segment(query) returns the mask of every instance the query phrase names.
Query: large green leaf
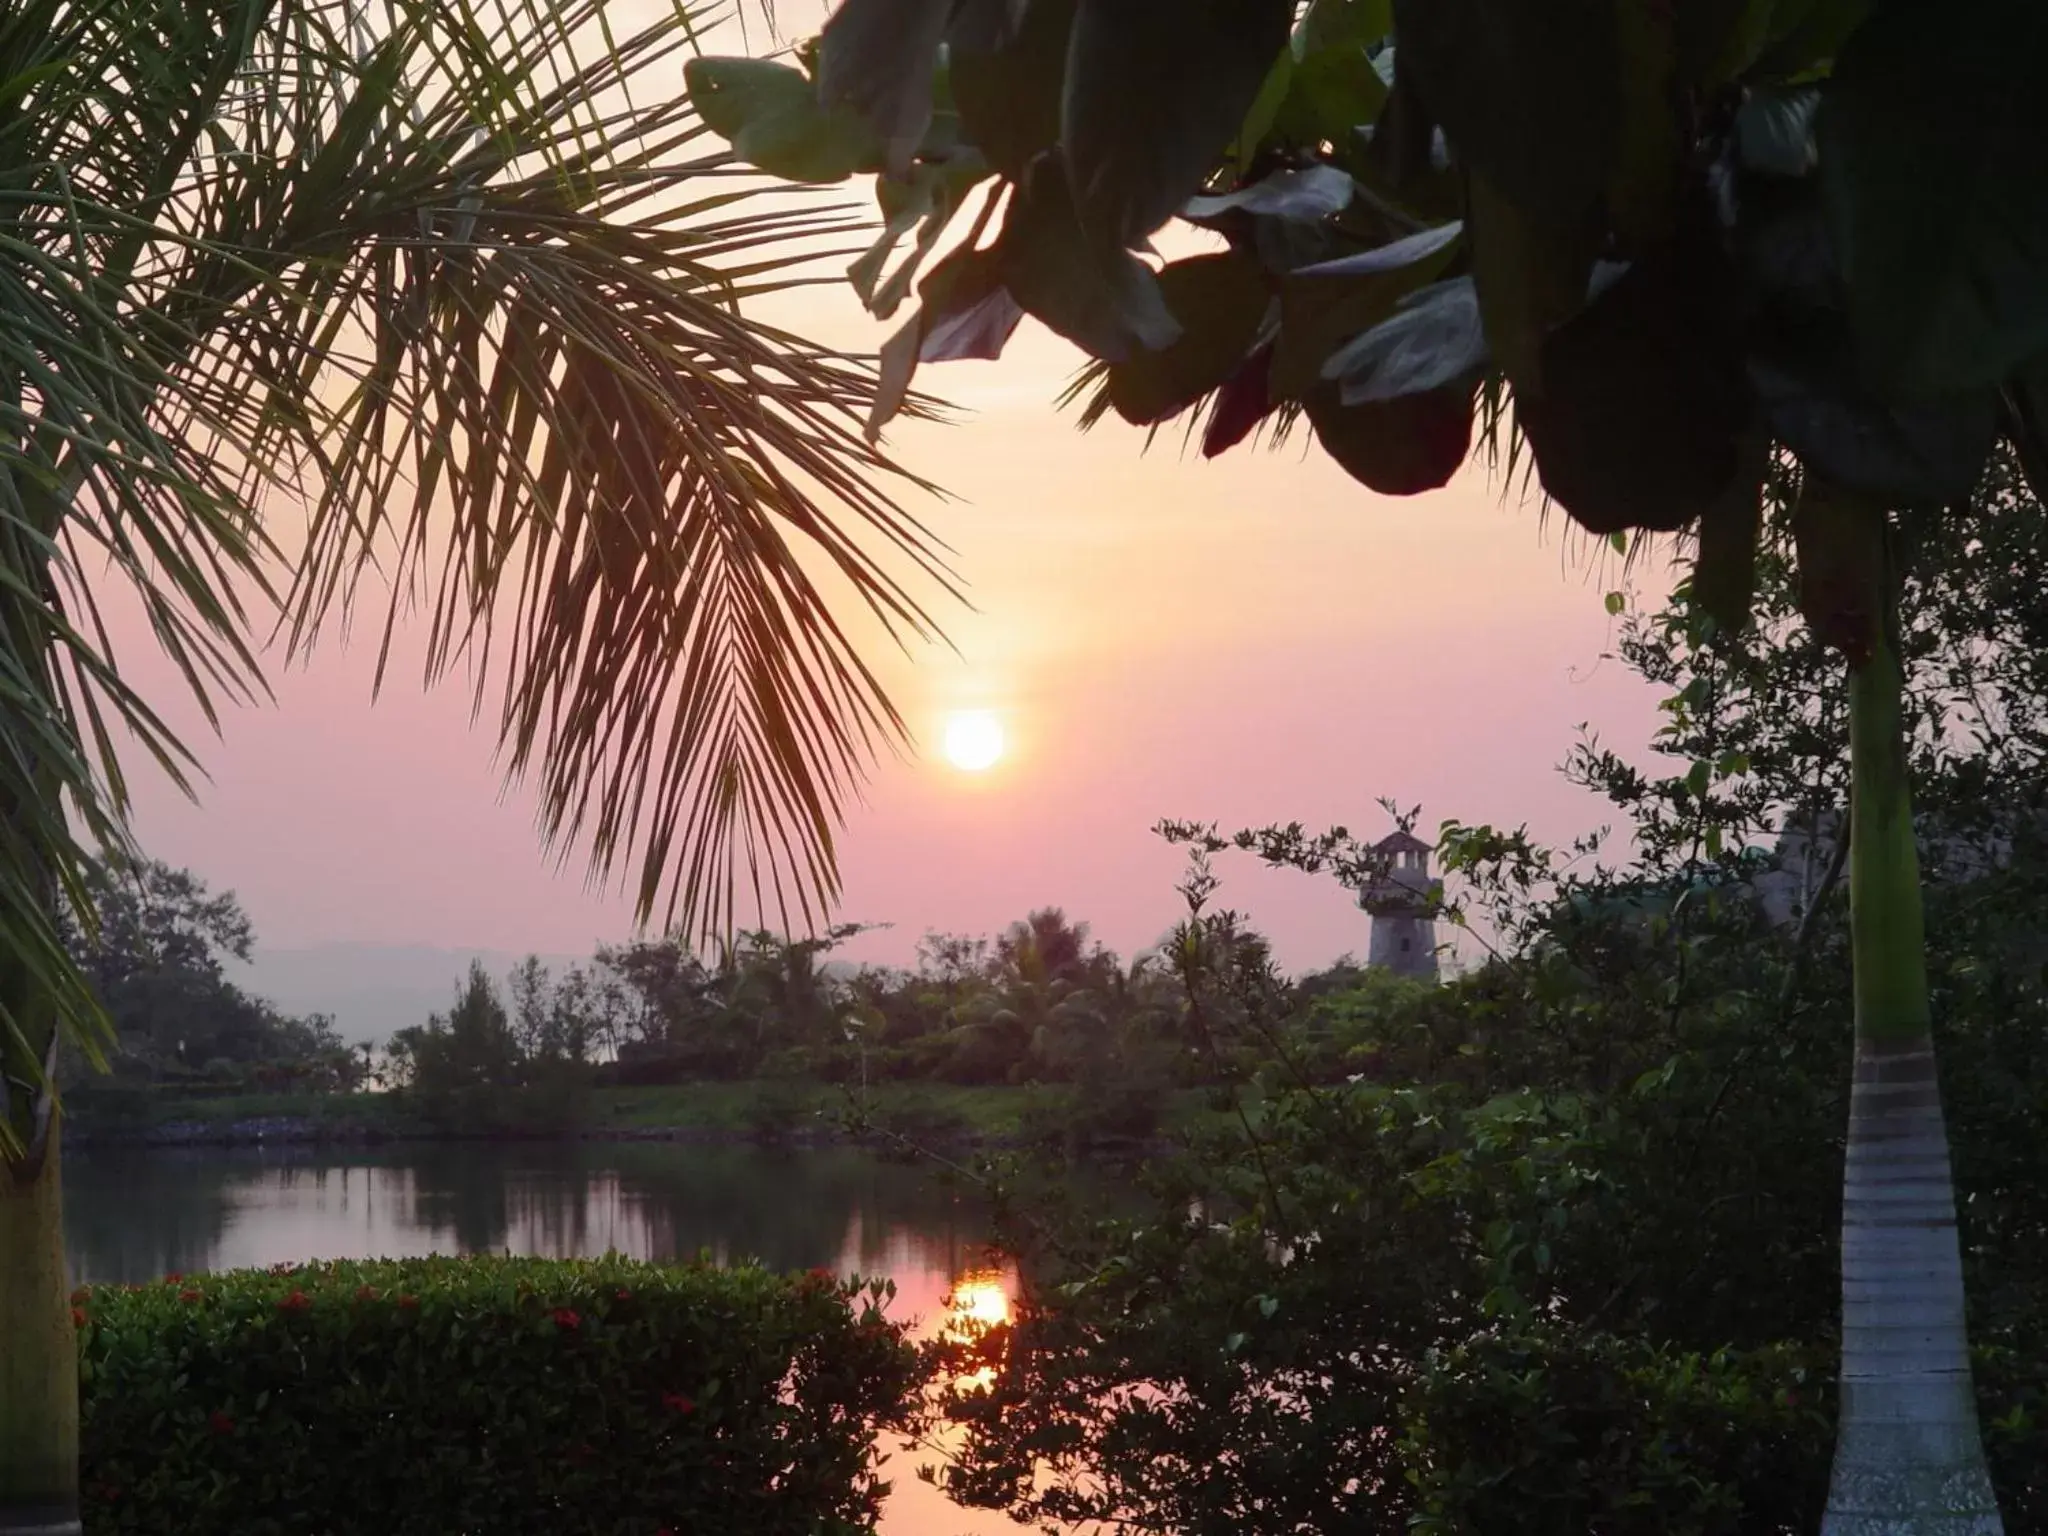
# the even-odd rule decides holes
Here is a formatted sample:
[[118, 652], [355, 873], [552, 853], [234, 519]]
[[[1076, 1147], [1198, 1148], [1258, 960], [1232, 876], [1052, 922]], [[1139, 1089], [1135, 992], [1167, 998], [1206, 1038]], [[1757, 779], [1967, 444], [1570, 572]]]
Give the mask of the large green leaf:
[[1431, 118], [1446, 131], [1455, 154], [1515, 206], [1551, 217], [1576, 216], [1602, 194], [1615, 163], [1623, 120], [1615, 0], [1394, 0], [1398, 78], [1412, 75]]
[[1517, 395], [1516, 420], [1528, 436], [1545, 489], [1580, 524], [1601, 535], [1629, 528], [1676, 529], [1688, 525], [1725, 492], [1737, 466], [1737, 445], [1751, 412], [1735, 320], [1733, 293], [1717, 236], [1702, 208], [1686, 225], [1688, 235], [1635, 262], [1543, 343], [1541, 395]]
[[[885, 224], [872, 246], [848, 268], [848, 279], [858, 297], [878, 319], [890, 319], [906, 297], [923, 260], [931, 253], [968, 193], [988, 175], [988, 168], [976, 152], [967, 149], [941, 161], [921, 161], [913, 166], [906, 181], [877, 177], [876, 198]], [[898, 243], [914, 229], [918, 234], [912, 251], [884, 281], [883, 272]]]
[[1300, 268], [1286, 275], [1280, 284], [1281, 326], [1276, 346], [1271, 386], [1289, 399], [1307, 393], [1322, 376], [1324, 363], [1344, 345], [1387, 320], [1404, 298], [1437, 279], [1457, 256], [1463, 226], [1454, 222], [1361, 254]]
[[995, 169], [1012, 180], [1020, 180], [1032, 160], [1058, 144], [1063, 92], [1076, 0], [1029, 0], [1017, 31], [995, 47], [975, 48], [960, 40], [950, 47], [949, 73], [952, 94], [965, 134]]
[[1601, 230], [1587, 208], [1565, 213], [1510, 199], [1475, 169], [1467, 178], [1467, 236], [1472, 254], [1472, 268], [1488, 342], [1496, 361], [1524, 398], [1541, 392], [1541, 347], [1551, 331], [1583, 308]]
[[1335, 385], [1325, 383], [1310, 393], [1306, 402], [1308, 418], [1322, 447], [1356, 480], [1381, 494], [1407, 496], [1442, 487], [1463, 463], [1470, 450], [1475, 390], [1469, 383], [1388, 400], [1346, 405]]
[[1834, 482], [1808, 468], [1791, 523], [1797, 559], [1800, 610], [1817, 637], [1846, 657], [1852, 667], [1861, 667], [1874, 652], [1885, 619], [1878, 606], [1888, 583], [1874, 564], [1881, 559], [1882, 540], [1870, 536], [1871, 525], [1884, 520], [1884, 503]]
[[998, 251], [963, 246], [935, 265], [918, 286], [921, 307], [885, 342], [879, 357], [879, 375], [865, 430], [871, 442], [904, 407], [919, 363], [971, 358], [998, 359], [1024, 312], [1003, 284]]
[[1291, 40], [1292, 55], [1299, 60], [1330, 48], [1352, 46], [1362, 49], [1386, 40], [1394, 28], [1392, 0], [1312, 0], [1303, 12]]
[[1848, 291], [1852, 322], [1863, 360], [1878, 388], [1906, 397], [1998, 385], [2021, 362], [2048, 347], [2048, 93], [2048, 8], [2032, 0], [1950, 0], [1935, 13], [1902, 4], [1879, 6], [1843, 48], [1817, 127], [1827, 210]]
[[1437, 389], [1481, 370], [1490, 360], [1473, 279], [1468, 276], [1433, 283], [1402, 298], [1392, 316], [1333, 353], [1323, 364], [1323, 375], [1338, 384], [1345, 404], [1386, 400]]
[[[1225, 156], [1224, 169], [1231, 178], [1240, 181], [1250, 174], [1275, 131], [1283, 108], [1290, 104], [1296, 64], [1293, 54], [1284, 50], [1274, 61]], [[1290, 127], [1285, 137], [1294, 137]]]
[[1384, 110], [1390, 89], [1368, 54], [1365, 42], [1354, 37], [1329, 37], [1305, 48], [1298, 28], [1293, 52], [1282, 56], [1289, 64], [1287, 93], [1274, 117], [1280, 133], [1295, 142], [1311, 146], [1324, 142], [1347, 145], [1359, 128], [1372, 124]]
[[1158, 229], [1202, 186], [1240, 129], [1274, 61], [1288, 44], [1294, 12], [1292, 0], [1080, 0], [1074, 24], [1062, 109], [1061, 140], [1079, 219], [1091, 238], [1110, 247], [1130, 246]]
[[692, 105], [708, 126], [730, 142], [736, 156], [781, 179], [806, 183], [832, 183], [881, 168], [882, 144], [860, 119], [848, 113], [821, 109], [813, 83], [800, 70], [768, 60], [704, 56], [687, 61], [683, 76]]
[[1232, 251], [1194, 256], [1165, 266], [1157, 277], [1167, 305], [1182, 331], [1165, 349], [1139, 352], [1110, 368], [1107, 387], [1110, 404], [1126, 421], [1146, 426], [1176, 415], [1228, 381], [1252, 349], [1272, 300], [1267, 280], [1256, 265]]
[[1702, 509], [1698, 526], [1698, 544], [1692, 583], [1694, 598], [1726, 633], [1738, 633], [1749, 623], [1755, 590], [1757, 546], [1761, 525], [1762, 495], [1770, 460], [1770, 443], [1762, 434], [1748, 433], [1738, 446], [1736, 469], [1724, 491]]
[[1671, 8], [1675, 14], [1678, 78], [1684, 85], [1700, 90], [1710, 90], [1736, 79], [1750, 67], [1766, 43], [1770, 20], [1777, 7], [1776, 0], [1692, 0]]
[[867, 125], [882, 148], [887, 170], [900, 177], [925, 137], [933, 116], [932, 81], [939, 49], [954, 8], [954, 0], [842, 0], [819, 34], [817, 95], [828, 108], [844, 108]]
[[1339, 168], [1324, 164], [1314, 164], [1298, 168], [1276, 171], [1242, 187], [1223, 193], [1201, 195], [1190, 198], [1179, 211], [1191, 222], [1229, 228], [1227, 215], [1235, 214], [1312, 223], [1341, 211], [1351, 203], [1357, 187], [1352, 177]]
[[1978, 390], [1907, 405], [1895, 405], [1861, 390], [1842, 357], [1831, 370], [1790, 372], [1776, 363], [1753, 357], [1748, 368], [1764, 419], [1774, 436], [1810, 467], [1850, 489], [1892, 503], [1946, 503], [1968, 496], [1975, 486], [1997, 435], [1999, 399], [1997, 390]]
[[1814, 469], [1843, 485], [1891, 502], [1941, 502], [1970, 494], [1996, 433], [1996, 391], [1977, 389], [1898, 402], [1874, 388], [1860, 362], [1841, 299], [1841, 276], [1821, 197], [1820, 178], [1772, 174], [1768, 167], [1790, 170], [1802, 163], [1802, 109], [1797, 93], [1757, 94], [1767, 101], [1754, 117], [1737, 116], [1737, 155], [1760, 164], [1731, 178], [1733, 222], [1730, 245], [1750, 313], [1746, 329], [1748, 366], [1764, 422], [1775, 437]]
[[1049, 155], [1039, 160], [1013, 194], [996, 248], [1003, 284], [1025, 310], [1099, 360], [1114, 363], [1125, 361], [1138, 351], [1168, 347], [1180, 332], [1152, 271], [1127, 250], [1107, 248], [1085, 237], [1070, 195], [1063, 159]]
[[1825, 77], [1843, 46], [1862, 25], [1871, 8], [1871, 0], [1771, 0], [1763, 44], [1745, 73], [1752, 84], [1808, 84]]
[[1632, 256], [1668, 237], [1676, 214], [1686, 145], [1677, 110], [1678, 56], [1676, 6], [1622, 3], [1614, 5], [1619, 76], [1617, 137], [1605, 197], [1606, 213], [1619, 242], [1618, 255]]
[[2003, 427], [2019, 458], [2023, 474], [2036, 499], [2048, 506], [2048, 353], [2031, 360], [2008, 381], [2002, 393]]

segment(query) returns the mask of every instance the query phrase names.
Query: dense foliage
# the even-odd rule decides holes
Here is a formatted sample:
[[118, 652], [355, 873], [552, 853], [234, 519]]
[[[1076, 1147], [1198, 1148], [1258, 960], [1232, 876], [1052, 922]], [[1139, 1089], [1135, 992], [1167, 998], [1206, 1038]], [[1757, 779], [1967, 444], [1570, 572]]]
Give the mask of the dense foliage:
[[[2048, 60], [2048, 30], [2026, 0], [1972, 0], [1957, 6], [1761, 0], [1648, 7], [1602, 0], [1244, 0], [1190, 10], [1084, 0], [844, 0], [794, 60], [697, 59], [686, 76], [705, 119], [763, 171], [800, 182], [874, 173], [884, 232], [848, 278], [878, 318], [920, 302], [883, 350], [886, 422], [920, 361], [998, 356], [1026, 313], [1088, 353], [1088, 420], [1111, 410], [1148, 427], [1200, 411], [1205, 455], [1303, 418], [1333, 460], [1375, 492], [1407, 495], [1445, 484], [1483, 434], [1510, 422], [1547, 494], [1592, 531], [1697, 529], [1702, 597], [1732, 627], [1746, 614], [1767, 449], [1783, 445], [1822, 490], [1800, 540], [1818, 628], [1853, 656], [1868, 654], [1879, 615], [1844, 583], [1866, 511], [1967, 498], [1995, 439], [2014, 441], [2035, 468], [2048, 464], [2048, 209], [2025, 155], [2048, 126], [2030, 85]], [[1209, 248], [1154, 267], [1140, 258], [1166, 227], [1204, 232]], [[968, 233], [926, 265], [973, 206]]]
[[[1433, 990], [1370, 977], [1315, 991], [1241, 972], [1232, 1059], [1261, 1063], [1244, 1084], [1247, 1120], [1149, 1168], [1146, 1212], [1108, 1224], [1079, 1220], [1024, 1169], [996, 1167], [1034, 1283], [1017, 1323], [982, 1342], [1004, 1368], [954, 1403], [971, 1436], [947, 1478], [959, 1496], [1033, 1516], [1100, 1518], [1183, 1532], [1525, 1532], [1810, 1531], [1826, 1494], [1835, 1409], [1848, 914], [1828, 820], [1842, 811], [1838, 669], [1797, 617], [1784, 502], [1764, 524], [1756, 642], [1715, 646], [1691, 589], [1621, 628], [1621, 656], [1670, 690], [1649, 766], [1587, 744], [1569, 768], [1629, 816], [1630, 857], [1609, 865], [1599, 838], [1558, 854], [1515, 832], [1447, 824], [1437, 845], [1451, 884], [1445, 916], [1497, 937], [1494, 960]], [[1922, 524], [1907, 567], [1901, 634], [1916, 667], [1913, 768], [1929, 859], [1930, 980], [1952, 1133], [1980, 1407], [1993, 1478], [2012, 1530], [2048, 1527], [2048, 1163], [2037, 1131], [2048, 1111], [2048, 879], [2039, 796], [2048, 726], [2037, 687], [2045, 520], [2010, 474], [1965, 514]], [[1291, 827], [1222, 838], [1181, 826], [1200, 867], [1232, 845], [1291, 867], [1346, 875], [1363, 850]], [[1774, 852], [1753, 842], [1790, 821], [1808, 831]]]
[[[1838, 1068], [1841, 914], [1829, 910], [1798, 981], [1789, 944], [1736, 902], [1701, 902], [1680, 938], [1654, 922], [1557, 913], [1546, 944], [1426, 995], [1338, 993], [1272, 1029], [1285, 1048], [1262, 1082], [1255, 1138], [1219, 1130], [1149, 1170], [1147, 1213], [1120, 1223], [1078, 1227], [1016, 1172], [1019, 1245], [1035, 1256], [1033, 1306], [994, 1344], [1004, 1369], [957, 1406], [975, 1432], [951, 1482], [960, 1495], [1036, 1514], [1128, 1518], [1144, 1530], [1380, 1532], [1423, 1512], [1458, 1532], [1809, 1531], [1825, 1487], [1832, 1427], [1840, 1141], [1846, 1090]], [[2048, 926], [2048, 895], [2035, 877], [1959, 887], [1938, 902], [1938, 983], [1987, 1435], [2002, 1499], [2018, 1530], [2048, 1520], [2048, 1305], [2044, 1166], [2035, 1129], [2048, 1109], [2048, 1012], [2038, 981], [1984, 964], [1989, 937], [2015, 920]], [[1683, 944], [1683, 976], [1652, 962]], [[1059, 1475], [1038, 1483], [1019, 1474], [1048, 1462]]]
[[[292, 1017], [227, 979], [227, 961], [248, 961], [254, 941], [252, 924], [233, 892], [212, 892], [198, 876], [153, 860], [90, 861], [83, 872], [94, 921], [89, 931], [65, 922], [65, 941], [113, 1029], [110, 1064], [116, 1084], [162, 1083], [182, 1092], [351, 1088], [361, 1081], [364, 1065], [324, 1016]], [[108, 1085], [72, 1072], [87, 1099], [108, 1099]]]
[[881, 1310], [888, 1288], [845, 1286], [820, 1272], [787, 1280], [760, 1270], [648, 1266], [611, 1258], [595, 1262], [477, 1259], [335, 1264], [180, 1278], [136, 1288], [91, 1288], [75, 1295], [83, 1397], [82, 1475], [89, 1531], [234, 1536], [446, 1536], [458, 1532], [655, 1536], [660, 1531], [743, 1531], [807, 1536], [869, 1528], [880, 1494], [873, 1441], [879, 1426], [905, 1422], [917, 1388], [915, 1356]]

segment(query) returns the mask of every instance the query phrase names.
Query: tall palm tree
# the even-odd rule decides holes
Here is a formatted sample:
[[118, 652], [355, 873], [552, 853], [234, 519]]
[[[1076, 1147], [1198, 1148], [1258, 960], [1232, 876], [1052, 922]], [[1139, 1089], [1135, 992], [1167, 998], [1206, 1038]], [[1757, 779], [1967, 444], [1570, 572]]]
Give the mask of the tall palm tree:
[[205, 713], [264, 692], [259, 656], [272, 637], [293, 653], [376, 602], [382, 676], [394, 625], [418, 615], [430, 681], [461, 665], [492, 712], [509, 771], [537, 783], [549, 842], [586, 846], [596, 869], [635, 866], [639, 910], [687, 925], [723, 925], [745, 900], [809, 915], [831, 897], [834, 824], [847, 787], [901, 723], [820, 597], [823, 570], [898, 636], [930, 628], [912, 587], [945, 578], [926, 536], [877, 487], [886, 468], [858, 434], [874, 389], [865, 368], [741, 316], [741, 299], [796, 281], [838, 222], [742, 179], [682, 103], [681, 66], [697, 19], [678, 10], [621, 33], [591, 0], [134, 0], [16, 0], [0, 10], [0, 1143], [0, 1533], [76, 1531], [76, 1361], [59, 1218], [59, 1122], [50, 1071], [60, 1041], [95, 1046], [98, 1015], [60, 940], [60, 913], [91, 921], [80, 874], [89, 853], [126, 849], [124, 752], [138, 746], [183, 784], [195, 764], [154, 706], [125, 683], [101, 601], [124, 584]]

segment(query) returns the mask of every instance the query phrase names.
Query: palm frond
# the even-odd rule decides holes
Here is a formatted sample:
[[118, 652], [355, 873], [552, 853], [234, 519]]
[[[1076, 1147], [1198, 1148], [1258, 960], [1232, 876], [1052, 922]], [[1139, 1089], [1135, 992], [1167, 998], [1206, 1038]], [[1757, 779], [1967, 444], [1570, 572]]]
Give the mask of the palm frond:
[[[294, 650], [371, 608], [381, 609], [380, 683], [398, 626], [421, 616], [429, 682], [465, 667], [496, 726], [508, 771], [536, 783], [550, 842], [588, 850], [594, 872], [631, 867], [639, 911], [700, 932], [729, 928], [741, 907], [815, 923], [837, 890], [833, 832], [862, 772], [904, 727], [827, 598], [840, 589], [898, 644], [936, 633], [927, 601], [952, 589], [940, 545], [881, 488], [912, 485], [861, 438], [873, 370], [748, 317], [740, 301], [813, 279], [857, 225], [814, 197], [767, 190], [710, 147], [681, 90], [681, 57], [709, 18], [683, 9], [616, 36], [600, 0], [199, 0], [22, 0], [0, 31], [0, 155], [12, 220], [0, 233], [0, 594], [0, 813], [0, 955], [50, 969], [62, 947], [32, 924], [88, 845], [122, 839], [127, 791], [117, 745], [128, 734], [183, 782], [193, 759], [122, 678], [97, 601], [106, 582], [126, 583], [202, 709], [262, 694], [261, 629], [275, 621]], [[8, 1019], [8, 1074], [27, 1082], [38, 1031]]]

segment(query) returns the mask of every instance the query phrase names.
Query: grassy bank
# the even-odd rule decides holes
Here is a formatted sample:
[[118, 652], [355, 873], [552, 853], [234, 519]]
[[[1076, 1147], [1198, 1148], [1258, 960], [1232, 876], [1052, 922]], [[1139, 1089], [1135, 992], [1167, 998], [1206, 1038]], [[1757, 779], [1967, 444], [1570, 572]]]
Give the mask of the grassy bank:
[[[167, 1094], [75, 1091], [68, 1106], [72, 1135], [84, 1141], [205, 1142], [240, 1140], [401, 1140], [463, 1135], [515, 1136], [521, 1134], [757, 1141], [855, 1139], [857, 1122], [885, 1144], [894, 1135], [922, 1142], [1007, 1145], [1069, 1135], [1085, 1141], [1115, 1140], [1130, 1129], [1091, 1116], [1072, 1089], [1047, 1085], [975, 1087], [927, 1083], [888, 1083], [861, 1090], [814, 1082], [771, 1080], [594, 1089], [529, 1105], [519, 1090], [505, 1090], [488, 1103], [488, 1114], [438, 1112], [405, 1094], [285, 1094], [190, 1098]], [[1171, 1095], [1161, 1107], [1156, 1130], [1169, 1133], [1214, 1114], [1199, 1091]]]

